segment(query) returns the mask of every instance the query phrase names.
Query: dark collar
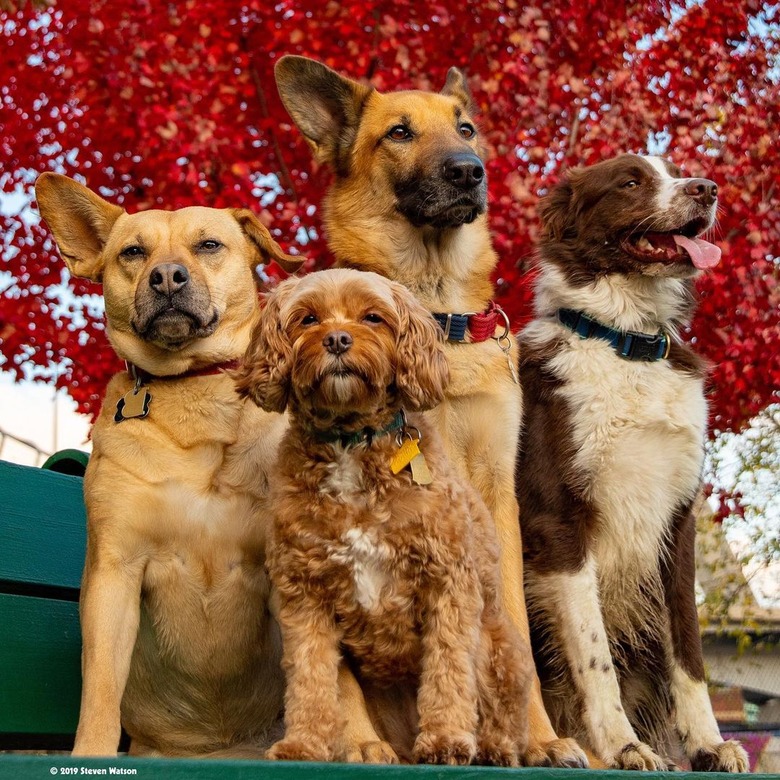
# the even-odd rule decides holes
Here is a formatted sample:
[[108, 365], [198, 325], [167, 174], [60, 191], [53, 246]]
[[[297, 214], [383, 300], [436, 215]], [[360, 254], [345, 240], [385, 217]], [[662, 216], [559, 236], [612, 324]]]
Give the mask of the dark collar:
[[132, 380], [136, 382], [140, 381], [142, 384], [146, 384], [153, 380], [175, 380], [200, 376], [215, 375], [227, 370], [233, 370], [239, 367], [240, 361], [236, 359], [206, 366], [199, 369], [195, 369], [178, 374], [158, 376], [149, 373], [129, 361], [125, 361], [126, 368]]
[[583, 338], [595, 338], [608, 342], [619, 356], [625, 359], [634, 361], [655, 362], [668, 357], [671, 344], [670, 335], [663, 331], [658, 334], [647, 334], [631, 331], [621, 331], [607, 326], [579, 311], [561, 308], [556, 312], [559, 322]]
[[327, 431], [313, 431], [312, 434], [316, 441], [323, 443], [340, 443], [345, 447], [353, 446], [364, 442], [371, 443], [375, 438], [403, 430], [406, 424], [405, 413], [400, 409], [390, 423], [382, 429], [367, 427], [355, 432], [346, 432], [336, 427]]

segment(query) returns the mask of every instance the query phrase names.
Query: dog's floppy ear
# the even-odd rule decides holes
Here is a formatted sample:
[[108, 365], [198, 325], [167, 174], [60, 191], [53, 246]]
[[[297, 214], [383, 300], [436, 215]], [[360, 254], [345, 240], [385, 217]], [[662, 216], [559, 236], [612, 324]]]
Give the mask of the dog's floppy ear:
[[353, 143], [365, 100], [373, 92], [372, 88], [342, 76], [319, 62], [300, 56], [288, 55], [281, 58], [275, 66], [275, 75], [278, 91], [287, 111], [310, 145], [317, 161], [331, 165], [338, 173], [343, 173], [348, 165], [346, 153]]
[[468, 87], [465, 75], [461, 70], [455, 67], [451, 67], [448, 72], [446, 81], [441, 93], [442, 95], [451, 96], [460, 102], [468, 111], [472, 111], [474, 106], [472, 97]]
[[286, 254], [272, 237], [269, 231], [254, 213], [248, 209], [230, 209], [232, 214], [241, 227], [248, 240], [254, 245], [261, 257], [264, 264], [273, 259], [288, 273], [295, 273], [305, 261], [305, 257]]
[[542, 226], [542, 237], [549, 240], [558, 241], [563, 240], [568, 229], [573, 228], [576, 215], [573, 189], [570, 178], [568, 178], [555, 185], [551, 191], [540, 200], [538, 210]]
[[123, 209], [107, 202], [80, 183], [63, 175], [47, 172], [38, 177], [35, 186], [36, 197], [40, 213], [52, 232], [60, 253], [70, 272], [76, 276], [98, 281], [102, 279], [103, 263], [102, 253], [109, 235], [117, 219], [124, 213]]
[[263, 409], [270, 412], [284, 412], [288, 404], [292, 369], [292, 346], [284, 330], [281, 315], [282, 306], [293, 289], [299, 282], [299, 278], [290, 278], [281, 283], [268, 297], [258, 320], [253, 329], [249, 346], [240, 368], [232, 374], [239, 395], [252, 400]]
[[445, 389], [449, 381], [449, 369], [444, 350], [442, 330], [431, 315], [403, 285], [392, 283], [393, 295], [400, 317], [400, 324], [397, 351], [396, 384], [402, 405], [410, 411], [421, 411], [435, 407], [443, 400]]

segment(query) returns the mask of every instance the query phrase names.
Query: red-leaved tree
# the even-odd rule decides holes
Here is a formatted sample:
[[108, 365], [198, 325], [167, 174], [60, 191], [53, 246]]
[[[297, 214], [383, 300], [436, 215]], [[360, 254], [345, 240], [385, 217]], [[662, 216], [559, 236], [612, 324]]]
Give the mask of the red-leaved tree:
[[[167, 3], [144, 0], [59, 1], [47, 11], [30, 7], [0, 12], [0, 186], [4, 245], [0, 275], [0, 338], [6, 368], [19, 373], [22, 365], [62, 365], [57, 381], [92, 415], [104, 383], [119, 366], [105, 340], [101, 318], [94, 285], [68, 280], [44, 228], [31, 218], [32, 183], [38, 173], [50, 169], [82, 177], [91, 188], [128, 209], [249, 205], [259, 212], [282, 244], [310, 257], [310, 269], [330, 264], [317, 210], [329, 176], [313, 165], [308, 150], [279, 102], [272, 75], [274, 62], [285, 52], [307, 55], [384, 90], [403, 88], [441, 89], [450, 64], [465, 69], [479, 109], [481, 126], [489, 150], [490, 222], [500, 259], [497, 277], [500, 300], [518, 326], [528, 314], [538, 195], [569, 166], [595, 162], [623, 151], [664, 152], [693, 175], [706, 175], [720, 184], [720, 218], [715, 237], [723, 249], [724, 263], [700, 282], [702, 301], [692, 334], [698, 349], [714, 363], [712, 402], [714, 427], [732, 431], [769, 403], [780, 384], [780, 300], [776, 251], [780, 237], [780, 171], [777, 3], [730, 0], [550, 3], [545, 0], [444, 0], [431, 4], [402, 0], [277, 0], [183, 0]], [[64, 282], [76, 289], [76, 298], [64, 292]]]

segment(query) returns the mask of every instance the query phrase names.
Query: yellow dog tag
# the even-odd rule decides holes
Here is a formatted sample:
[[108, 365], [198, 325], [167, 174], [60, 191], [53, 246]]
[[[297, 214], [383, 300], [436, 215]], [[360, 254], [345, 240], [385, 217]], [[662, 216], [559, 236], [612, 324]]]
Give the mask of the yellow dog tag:
[[409, 465], [415, 457], [421, 455], [417, 440], [413, 439], [407, 439], [402, 444], [394, 456], [391, 462], [391, 470], [393, 474], [397, 474]]

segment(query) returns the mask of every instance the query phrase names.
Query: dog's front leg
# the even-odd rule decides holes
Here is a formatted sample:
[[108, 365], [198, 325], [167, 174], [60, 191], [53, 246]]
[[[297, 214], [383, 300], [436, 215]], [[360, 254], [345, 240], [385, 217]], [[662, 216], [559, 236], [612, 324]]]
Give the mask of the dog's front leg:
[[647, 745], [640, 742], [623, 709], [619, 684], [611, 656], [608, 639], [601, 612], [598, 593], [598, 582], [595, 563], [587, 558], [582, 566], [577, 572], [536, 575], [534, 590], [546, 610], [552, 612], [552, 623], [558, 633], [557, 641], [565, 654], [571, 676], [582, 700], [585, 725], [591, 745], [600, 759], [612, 768], [664, 771], [669, 768], [668, 764]]
[[[493, 519], [499, 544], [502, 605], [525, 642], [530, 643], [530, 633], [523, 589], [523, 555], [518, 506], [515, 494], [515, 454], [517, 450], [521, 415], [520, 392], [509, 377], [503, 376], [503, 392], [470, 401], [473, 419], [491, 421], [490, 425], [472, 425], [468, 430], [462, 430], [463, 420], [450, 412], [446, 426], [439, 422], [439, 428], [448, 433], [448, 450], [481, 495]], [[586, 768], [589, 760], [574, 739], [557, 737], [545, 707], [538, 677], [534, 674], [528, 708], [528, 746], [523, 758], [525, 765]], [[460, 453], [453, 445], [464, 440], [470, 443]], [[431, 413], [437, 416], [444, 415], [440, 406]], [[517, 360], [515, 345], [511, 359]]]
[[347, 665], [343, 663], [339, 668], [338, 679], [339, 701], [346, 720], [342, 746], [340, 752], [343, 759], [350, 763], [395, 764], [399, 763], [398, 757], [390, 744], [379, 737], [371, 721], [360, 685]]
[[273, 760], [331, 761], [343, 739], [344, 723], [339, 707], [338, 692], [339, 645], [340, 637], [332, 616], [326, 613], [321, 602], [298, 592], [294, 602], [282, 598], [279, 614], [283, 645], [283, 667], [286, 674], [285, 713], [285, 736], [267, 751], [266, 758]]
[[676, 712], [676, 724], [686, 752], [694, 771], [749, 772], [748, 756], [736, 740], [723, 741], [713, 713], [705, 679], [701, 642], [694, 587], [695, 577], [694, 547], [695, 541], [695, 515], [690, 507], [685, 507], [676, 516], [673, 524], [669, 550], [664, 562], [667, 568], [663, 577], [666, 588], [666, 601], [670, 619], [672, 646], [671, 675], [671, 690]]
[[73, 754], [77, 756], [116, 756], [121, 732], [120, 705], [129, 673], [131, 659], [138, 631], [140, 612], [141, 586], [146, 559], [139, 556], [129, 560], [96, 542], [89, 541], [80, 601], [80, 617], [82, 633], [82, 692], [80, 713]]
[[[445, 576], [429, 585], [428, 606], [422, 640], [423, 654], [418, 696], [419, 732], [413, 748], [413, 758], [419, 763], [468, 765], [476, 755], [477, 689], [475, 669], [479, 626], [479, 596], [476, 573], [461, 562], [451, 565]], [[434, 564], [443, 568], [447, 564]]]

